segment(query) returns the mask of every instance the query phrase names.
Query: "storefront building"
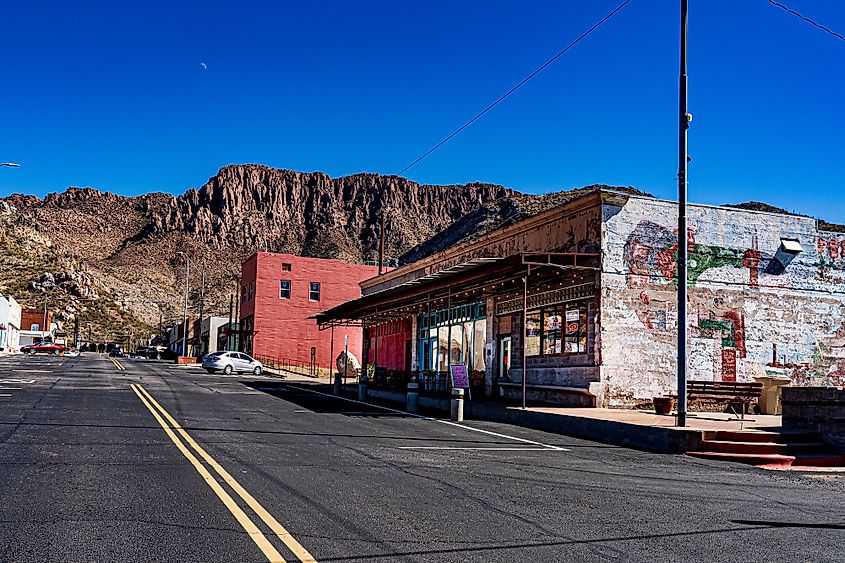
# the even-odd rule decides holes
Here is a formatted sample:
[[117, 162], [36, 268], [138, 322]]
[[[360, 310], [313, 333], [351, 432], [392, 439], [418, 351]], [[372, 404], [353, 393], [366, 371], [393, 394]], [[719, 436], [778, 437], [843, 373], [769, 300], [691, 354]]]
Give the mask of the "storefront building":
[[11, 295], [0, 295], [0, 351], [7, 352], [16, 351], [20, 349], [21, 307]]
[[[381, 276], [361, 282], [362, 297], [327, 310], [317, 317], [322, 329], [353, 324], [364, 326], [363, 357], [377, 384], [399, 388], [414, 378], [425, 392], [446, 392], [452, 365], [466, 365], [476, 394], [512, 399], [522, 398], [524, 365], [527, 400], [583, 406], [633, 406], [676, 391], [677, 285], [676, 281], [677, 203], [619, 192], [599, 189], [524, 220], [463, 242]], [[744, 381], [775, 373], [789, 375], [795, 384], [845, 385], [845, 233], [823, 229], [814, 218], [694, 204], [690, 208], [688, 333], [691, 380]]]
[[361, 330], [355, 326], [335, 333], [319, 331], [312, 317], [324, 309], [360, 297], [359, 282], [377, 274], [378, 266], [354, 264], [339, 260], [313, 258], [274, 253], [258, 252], [249, 257], [242, 265], [239, 313], [238, 349], [261, 359], [282, 361], [327, 368], [344, 347], [344, 338], [348, 336], [350, 352], [359, 355], [361, 348]]

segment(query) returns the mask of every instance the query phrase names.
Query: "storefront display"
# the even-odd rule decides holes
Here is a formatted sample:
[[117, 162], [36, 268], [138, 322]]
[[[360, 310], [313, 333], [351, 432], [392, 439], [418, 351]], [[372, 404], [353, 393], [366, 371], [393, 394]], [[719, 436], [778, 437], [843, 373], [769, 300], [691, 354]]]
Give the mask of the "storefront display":
[[566, 354], [579, 354], [587, 352], [587, 300], [564, 303], [526, 312], [526, 340], [525, 344], [526, 356], [548, 356]]

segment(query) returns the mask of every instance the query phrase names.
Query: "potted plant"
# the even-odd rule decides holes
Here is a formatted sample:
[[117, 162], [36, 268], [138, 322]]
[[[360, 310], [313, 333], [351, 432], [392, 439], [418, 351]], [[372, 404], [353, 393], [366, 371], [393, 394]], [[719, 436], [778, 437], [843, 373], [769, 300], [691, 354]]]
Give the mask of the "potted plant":
[[674, 398], [670, 397], [653, 397], [653, 402], [655, 413], [659, 415], [670, 415], [672, 411], [674, 404]]

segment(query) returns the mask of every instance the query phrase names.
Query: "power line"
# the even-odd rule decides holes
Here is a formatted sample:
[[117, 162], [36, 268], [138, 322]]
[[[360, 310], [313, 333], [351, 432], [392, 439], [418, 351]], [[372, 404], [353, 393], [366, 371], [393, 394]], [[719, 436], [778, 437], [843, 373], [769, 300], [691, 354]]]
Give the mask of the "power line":
[[789, 13], [820, 29], [841, 40], [845, 41], [845, 36], [842, 35], [830, 29], [823, 25], [816, 22], [811, 19], [806, 17], [794, 10], [774, 0], [768, 0], [769, 3], [784, 10]]
[[504, 100], [576, 45], [601, 26], [629, 3], [632, 0], [625, 0], [619, 5], [590, 28], [521, 81], [441, 141], [432, 147], [415, 160], [398, 172], [397, 175], [400, 175], [407, 171], [453, 138]]

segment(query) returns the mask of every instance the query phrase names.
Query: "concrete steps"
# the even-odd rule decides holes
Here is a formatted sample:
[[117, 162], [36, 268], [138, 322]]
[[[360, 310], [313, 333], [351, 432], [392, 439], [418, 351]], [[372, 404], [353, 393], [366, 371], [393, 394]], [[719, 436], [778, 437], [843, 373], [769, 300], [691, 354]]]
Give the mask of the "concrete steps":
[[845, 456], [838, 453], [829, 445], [823, 442], [816, 433], [787, 433], [752, 431], [719, 431], [708, 439], [702, 440], [702, 450], [686, 452], [689, 456], [705, 459], [736, 462], [763, 467], [785, 468], [845, 467]]

